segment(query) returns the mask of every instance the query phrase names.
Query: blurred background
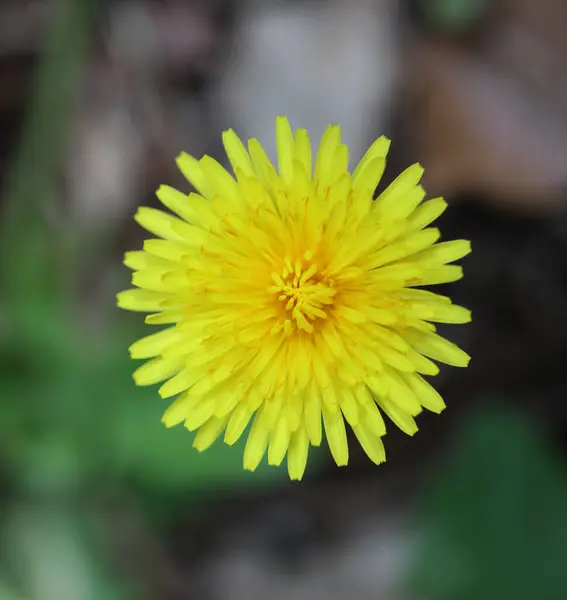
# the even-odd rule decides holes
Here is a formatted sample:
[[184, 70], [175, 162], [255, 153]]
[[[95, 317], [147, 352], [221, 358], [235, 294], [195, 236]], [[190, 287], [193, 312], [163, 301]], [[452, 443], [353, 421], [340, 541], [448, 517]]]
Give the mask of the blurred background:
[[[565, 600], [567, 596], [567, 485], [565, 478], [567, 411], [565, 360], [567, 353], [567, 2], [561, 0], [1, 0], [0, 13], [0, 600], [256, 600], [293, 598], [297, 600]], [[155, 205], [154, 191], [161, 182], [187, 189], [173, 162], [180, 150], [222, 158], [220, 133], [230, 125], [243, 137], [258, 137], [274, 156], [274, 117], [283, 113], [318, 138], [328, 123], [341, 123], [354, 162], [381, 133], [394, 138], [386, 179], [417, 160], [425, 166], [427, 190], [446, 197], [451, 205], [440, 225], [445, 238], [464, 237], [473, 240], [473, 254], [464, 261], [466, 277], [447, 291], [474, 312], [474, 323], [446, 331], [474, 357], [468, 370], [444, 369], [436, 379], [449, 407], [441, 417], [423, 414], [413, 440], [391, 428], [386, 440], [388, 463], [376, 469], [353, 443], [350, 468], [336, 469], [325, 448], [313, 456], [302, 484], [291, 484], [284, 469], [262, 468], [254, 476], [241, 470], [241, 451], [219, 443], [201, 456], [191, 448], [191, 435], [181, 428], [165, 431], [159, 420], [165, 406], [154, 389], [134, 389], [127, 346], [145, 332], [140, 315], [116, 310], [115, 293], [129, 286], [129, 274], [121, 264], [123, 251], [139, 247], [145, 234], [130, 219], [138, 204]]]

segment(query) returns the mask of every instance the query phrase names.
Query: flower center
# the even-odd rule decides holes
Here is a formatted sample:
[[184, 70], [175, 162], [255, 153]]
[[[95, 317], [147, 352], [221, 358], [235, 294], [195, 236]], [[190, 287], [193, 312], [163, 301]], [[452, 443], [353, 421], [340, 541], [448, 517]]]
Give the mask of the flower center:
[[274, 272], [270, 275], [275, 284], [269, 288], [270, 292], [277, 296], [277, 300], [283, 311], [282, 319], [276, 323], [272, 329], [272, 333], [276, 333], [282, 330], [286, 333], [290, 333], [294, 329], [299, 329], [311, 334], [314, 330], [313, 323], [317, 318], [326, 319], [328, 307], [332, 305], [336, 291], [332, 280], [327, 280], [319, 271], [317, 265], [311, 262], [312, 256], [311, 252], [305, 252], [304, 257], [293, 262], [290, 257], [286, 257], [281, 272]]

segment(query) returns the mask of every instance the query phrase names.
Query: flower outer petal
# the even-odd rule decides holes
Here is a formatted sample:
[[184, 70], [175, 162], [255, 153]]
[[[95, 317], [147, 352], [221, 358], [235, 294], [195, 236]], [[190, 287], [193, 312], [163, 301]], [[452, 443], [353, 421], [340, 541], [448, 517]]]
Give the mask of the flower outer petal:
[[314, 181], [317, 182], [325, 181], [332, 164], [336, 149], [340, 142], [341, 136], [340, 126], [336, 125], [329, 125], [325, 131], [321, 139], [315, 163], [314, 177]]
[[162, 422], [166, 427], [170, 428], [184, 421], [188, 414], [198, 405], [202, 398], [191, 396], [185, 393], [176, 398], [169, 406], [162, 417]]
[[338, 466], [346, 466], [348, 463], [349, 454], [344, 421], [342, 414], [338, 411], [331, 411], [323, 405], [322, 413], [324, 426], [327, 439], [331, 453], [335, 461]]
[[213, 416], [200, 427], [193, 442], [193, 447], [202, 452], [210, 447], [216, 440], [224, 430], [228, 420], [228, 415], [222, 418], [218, 418]]
[[375, 435], [375, 434], [365, 423], [358, 423], [353, 429], [354, 433], [363, 449], [367, 455], [374, 464], [380, 464], [386, 460], [386, 456], [384, 446], [381, 437]]
[[435, 228], [428, 228], [411, 234], [402, 238], [396, 243], [389, 245], [375, 253], [370, 257], [369, 268], [374, 269], [417, 253], [433, 245], [440, 238], [440, 231]]
[[232, 446], [241, 436], [253, 415], [252, 410], [246, 403], [242, 402], [237, 405], [230, 416], [225, 433], [225, 443]]
[[400, 197], [394, 194], [376, 201], [374, 206], [376, 211], [380, 216], [383, 222], [393, 222], [407, 219], [408, 216], [412, 214], [424, 198], [426, 194], [425, 190], [421, 185], [417, 185], [408, 192]]
[[289, 421], [285, 411], [281, 411], [276, 424], [270, 436], [268, 451], [268, 464], [275, 466], [279, 466], [283, 460], [287, 452], [291, 434]]
[[387, 137], [381, 136], [370, 146], [359, 162], [353, 173], [353, 186], [356, 186], [356, 182], [357, 178], [369, 162], [376, 159], [385, 159], [389, 149], [391, 142]]
[[422, 412], [422, 407], [419, 400], [404, 380], [401, 374], [399, 375], [392, 370], [388, 370], [383, 374], [386, 384], [388, 392], [388, 396], [390, 400], [412, 416], [415, 416]]
[[414, 375], [412, 376], [403, 376], [407, 384], [411, 388], [423, 407], [433, 412], [438, 413], [442, 412], [446, 407], [445, 403], [441, 396], [428, 382], [418, 375]]
[[164, 311], [146, 316], [145, 319], [145, 323], [150, 325], [173, 324], [179, 323], [181, 321], [185, 318], [186, 314], [183, 310], [164, 310]]
[[[232, 129], [223, 132], [222, 137], [223, 144], [230, 162], [235, 173], [238, 168], [244, 177], [252, 177], [254, 173], [254, 169], [249, 155], [241, 140]], [[242, 178], [238, 177], [239, 181]]]
[[372, 197], [385, 170], [386, 163], [384, 158], [375, 158], [367, 164], [364, 167], [356, 176], [352, 178], [352, 189], [371, 197]]
[[405, 411], [399, 405], [385, 397], [378, 399], [379, 405], [397, 427], [407, 434], [413, 436], [418, 430], [417, 424], [415, 422], [414, 418]]
[[434, 363], [425, 357], [421, 354], [417, 352], [412, 348], [410, 348], [406, 351], [406, 355], [413, 364], [417, 372], [425, 375], [436, 376], [439, 372], [439, 367]]
[[276, 139], [279, 175], [288, 184], [293, 181], [294, 137], [288, 119], [279, 115], [276, 119]]
[[350, 389], [343, 388], [339, 397], [339, 402], [341, 410], [346, 420], [352, 428], [359, 423], [359, 407], [356, 398]]
[[417, 258], [422, 262], [430, 261], [434, 263], [443, 264], [453, 262], [462, 258], [471, 252], [471, 242], [467, 240], [454, 240], [446, 242], [441, 242], [430, 248], [421, 252]]
[[160, 269], [165, 270], [175, 268], [175, 262], [150, 254], [142, 250], [143, 251], [133, 251], [125, 253], [124, 264], [132, 270], [153, 269]]
[[379, 196], [376, 201], [375, 206], [379, 207], [384, 203], [394, 203], [400, 198], [412, 190], [417, 185], [423, 174], [424, 170], [420, 164], [416, 163], [406, 169], [399, 175], [394, 180]]
[[361, 417], [360, 421], [366, 423], [373, 433], [375, 435], [380, 437], [386, 435], [386, 426], [383, 418], [370, 391], [366, 385], [360, 384], [355, 387], [354, 392], [358, 401], [362, 408]]
[[415, 210], [413, 214], [408, 218], [407, 231], [421, 229], [427, 226], [441, 216], [447, 207], [447, 203], [443, 198], [439, 197], [425, 202]]
[[176, 374], [182, 366], [181, 363], [158, 357], [146, 362], [134, 371], [133, 376], [136, 385], [141, 386], [147, 386], [156, 384]]
[[186, 178], [200, 194], [207, 198], [212, 197], [212, 189], [210, 186], [206, 176], [199, 161], [190, 155], [184, 152], [182, 152], [176, 159], [177, 166]]
[[213, 397], [204, 397], [194, 406], [192, 406], [185, 419], [184, 425], [189, 431], [193, 431], [199, 428], [213, 416], [215, 405], [215, 401]]
[[299, 162], [310, 179], [312, 174], [312, 151], [309, 136], [307, 130], [303, 129], [297, 129], [294, 141], [294, 159]]
[[[171, 215], [160, 210], [148, 207], [139, 207], [133, 219], [142, 227], [151, 233], [166, 240], [186, 242], [191, 238], [185, 237], [183, 233], [185, 231], [184, 227], [191, 227], [179, 219]], [[180, 226], [182, 233], [174, 230], [174, 226]]]
[[189, 203], [188, 196], [177, 190], [167, 185], [161, 185], [156, 192], [156, 195], [163, 205], [169, 209], [181, 218], [189, 222], [191, 219], [191, 212], [189, 208]]
[[184, 335], [174, 327], [170, 327], [161, 331], [142, 338], [132, 344], [129, 348], [131, 358], [138, 359], [148, 358], [159, 355], [170, 345], [180, 340]]
[[138, 289], [130, 289], [117, 294], [117, 304], [119, 308], [133, 311], [148, 312], [159, 310], [163, 302], [169, 299], [169, 294], [162, 293], [148, 290]]
[[269, 431], [260, 425], [260, 413], [257, 413], [254, 419], [245, 447], [243, 461], [243, 468], [250, 471], [255, 471], [264, 456], [268, 446], [270, 435]]
[[301, 427], [292, 434], [289, 444], [287, 463], [289, 476], [291, 480], [301, 480], [305, 471], [308, 457], [309, 445], [309, 437], [304, 427]]
[[195, 370], [185, 367], [179, 371], [176, 375], [168, 380], [165, 384], [161, 386], [158, 392], [161, 398], [165, 399], [176, 395], [187, 390], [199, 377], [195, 375]]
[[468, 366], [470, 360], [470, 356], [454, 344], [434, 333], [414, 330], [409, 330], [404, 335], [405, 339], [413, 346], [415, 350], [437, 361], [457, 367], [464, 367]]
[[322, 425], [321, 420], [322, 416], [321, 409], [321, 403], [320, 394], [316, 388], [312, 383], [305, 392], [304, 409], [304, 415], [306, 430], [312, 446], [320, 446], [322, 439]]

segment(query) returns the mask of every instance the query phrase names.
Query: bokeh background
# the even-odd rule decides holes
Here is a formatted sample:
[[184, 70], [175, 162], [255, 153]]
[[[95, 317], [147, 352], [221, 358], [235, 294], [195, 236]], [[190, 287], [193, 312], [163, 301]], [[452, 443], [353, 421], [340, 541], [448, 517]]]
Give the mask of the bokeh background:
[[[567, 2], [559, 0], [1, 0], [0, 23], [0, 600], [336, 600], [565, 600], [567, 596], [567, 485], [565, 478], [567, 419], [567, 78]], [[420, 431], [413, 439], [393, 430], [387, 436], [388, 463], [376, 469], [353, 444], [349, 468], [334, 467], [325, 448], [313, 456], [302, 484], [291, 484], [284, 469], [261, 468], [254, 476], [241, 470], [241, 451], [219, 443], [201, 456], [191, 448], [191, 435], [181, 428], [166, 432], [159, 421], [164, 405], [153, 389], [135, 389], [126, 347], [144, 332], [139, 315], [122, 313], [114, 306], [116, 292], [128, 287], [128, 272], [121, 264], [123, 250], [139, 247], [144, 235], [130, 219], [138, 204], [155, 205], [154, 191], [161, 182], [187, 189], [172, 160], [182, 150], [221, 157], [220, 132], [230, 125], [243, 137], [258, 137], [274, 155], [274, 116], [284, 114], [318, 138], [328, 123], [340, 122], [355, 161], [374, 138], [384, 133], [394, 138], [387, 178], [417, 160], [426, 167], [425, 185], [432, 195], [445, 195], [451, 205], [440, 225], [446, 238], [471, 238], [474, 251], [464, 262], [466, 277], [446, 290], [474, 313], [473, 323], [446, 332], [474, 356], [469, 370], [444, 369], [436, 381], [450, 407], [442, 416], [420, 415]]]

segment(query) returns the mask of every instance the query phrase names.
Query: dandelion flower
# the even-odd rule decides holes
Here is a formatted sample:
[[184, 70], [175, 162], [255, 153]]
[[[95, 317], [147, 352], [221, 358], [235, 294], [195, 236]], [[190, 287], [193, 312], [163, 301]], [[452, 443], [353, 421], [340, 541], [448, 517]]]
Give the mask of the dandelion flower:
[[286, 117], [276, 118], [277, 171], [257, 140], [250, 139], [247, 149], [232, 130], [223, 132], [223, 143], [235, 177], [208, 155], [198, 160], [184, 153], [177, 158], [177, 165], [197, 192], [188, 194], [163, 185], [156, 193], [162, 204], [174, 214], [147, 207], [140, 207], [134, 219], [155, 237], [145, 241], [142, 251], [127, 252], [124, 263], [133, 270], [133, 288], [117, 295], [120, 308], [151, 313], [144, 321], [167, 327], [134, 343], [129, 349], [133, 359], [149, 359], [133, 373], [138, 386], [164, 382], [158, 392], [163, 399], [175, 397], [162, 418], [167, 428], [183, 422], [188, 431], [197, 431], [193, 446], [203, 452], [222, 434], [230, 446], [248, 430], [243, 468], [254, 471], [266, 453], [270, 465], [280, 465], [286, 456], [290, 479], [302, 479], [310, 446], [319, 446], [325, 437], [337, 466], [348, 464], [347, 423], [370, 459], [377, 465], [386, 459], [382, 438], [387, 431], [384, 416], [410, 436], [417, 431], [415, 417], [424, 409], [439, 413], [445, 402], [423, 376], [435, 376], [439, 370], [434, 361], [465, 368], [470, 356], [436, 333], [435, 323], [467, 323], [471, 313], [445, 297], [415, 287], [455, 281], [462, 277], [462, 268], [451, 263], [471, 252], [468, 240], [439, 242], [439, 230], [429, 225], [447, 208], [442, 197], [424, 201], [425, 191], [419, 183], [423, 170], [417, 163], [407, 168], [374, 200], [374, 193], [384, 170], [389, 141], [383, 136], [373, 143], [352, 174], [348, 170], [348, 148], [341, 142], [339, 126], [329, 126], [323, 136], [314, 161], [307, 131], [299, 128], [294, 134]]

